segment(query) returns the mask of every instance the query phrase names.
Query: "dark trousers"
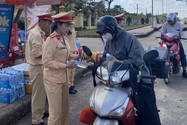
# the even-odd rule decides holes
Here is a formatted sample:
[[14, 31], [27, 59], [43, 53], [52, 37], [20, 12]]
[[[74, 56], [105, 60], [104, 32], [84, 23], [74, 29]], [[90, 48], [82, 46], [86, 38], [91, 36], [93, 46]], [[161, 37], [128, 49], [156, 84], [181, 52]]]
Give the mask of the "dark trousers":
[[182, 67], [186, 67], [187, 63], [186, 61], [186, 57], [183, 46], [182, 47], [182, 43], [180, 43], [180, 49], [179, 53]]
[[139, 121], [138, 125], [161, 125], [161, 124], [157, 108], [156, 104], [156, 100], [155, 93], [153, 87], [153, 85], [149, 84], [140, 84], [138, 87], [139, 91], [140, 105], [140, 114]]

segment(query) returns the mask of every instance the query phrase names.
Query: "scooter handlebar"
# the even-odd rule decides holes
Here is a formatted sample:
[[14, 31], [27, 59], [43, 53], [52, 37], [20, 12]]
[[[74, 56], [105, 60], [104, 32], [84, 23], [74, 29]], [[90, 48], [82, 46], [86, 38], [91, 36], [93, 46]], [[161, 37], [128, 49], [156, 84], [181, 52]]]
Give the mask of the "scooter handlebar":
[[179, 38], [183, 40], [187, 40], [187, 38]]

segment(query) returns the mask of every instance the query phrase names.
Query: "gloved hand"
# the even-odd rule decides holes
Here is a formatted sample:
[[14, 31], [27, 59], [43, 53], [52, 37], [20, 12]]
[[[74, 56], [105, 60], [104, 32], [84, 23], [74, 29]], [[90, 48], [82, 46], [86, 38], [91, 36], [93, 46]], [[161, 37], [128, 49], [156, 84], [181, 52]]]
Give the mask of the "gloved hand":
[[113, 56], [112, 59], [114, 61], [122, 63], [124, 62], [121, 60], [119, 60]]

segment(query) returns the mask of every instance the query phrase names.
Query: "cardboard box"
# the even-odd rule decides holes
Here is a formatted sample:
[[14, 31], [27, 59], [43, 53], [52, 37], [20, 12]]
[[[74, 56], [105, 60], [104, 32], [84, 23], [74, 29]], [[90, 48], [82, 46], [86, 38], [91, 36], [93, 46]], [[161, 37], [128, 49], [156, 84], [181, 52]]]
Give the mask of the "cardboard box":
[[28, 93], [32, 93], [32, 85], [26, 84], [25, 85], [25, 92]]
[[30, 80], [29, 73], [29, 71], [28, 70], [24, 70], [24, 80]]
[[29, 80], [25, 80], [25, 92], [28, 93], [32, 93], [32, 82]]

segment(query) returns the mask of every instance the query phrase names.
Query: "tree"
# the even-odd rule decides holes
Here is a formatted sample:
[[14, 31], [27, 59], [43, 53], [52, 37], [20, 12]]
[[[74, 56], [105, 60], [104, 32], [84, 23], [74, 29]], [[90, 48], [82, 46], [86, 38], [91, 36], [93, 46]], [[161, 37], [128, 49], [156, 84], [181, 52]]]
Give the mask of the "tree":
[[108, 6], [108, 7], [107, 11], [110, 12], [111, 3], [115, 0], [104, 0], [107, 2]]
[[144, 22], [144, 18], [141, 18], [141, 24], [144, 24], [145, 20]]
[[98, 11], [101, 15], [101, 12], [104, 12], [105, 14], [106, 9], [105, 11], [105, 6], [103, 1], [99, 1], [101, 2], [93, 2], [87, 3], [87, 5], [91, 12], [94, 13], [96, 11]]
[[97, 11], [99, 15], [104, 15], [102, 14], [107, 12], [106, 11], [104, 1], [99, 1], [101, 2], [93, 2], [92, 5], [94, 8], [93, 12]]
[[126, 20], [128, 25], [130, 25], [132, 20], [133, 19], [129, 16], [131, 15], [129, 15]]
[[146, 18], [145, 23], [148, 24], [149, 22], [149, 17], [147, 15]]
[[70, 0], [67, 4], [63, 5], [68, 9], [66, 10], [72, 10], [79, 11], [84, 9], [85, 5], [85, 4], [84, 0]]
[[110, 12], [111, 12], [115, 15], [123, 13], [127, 13], [126, 12], [121, 6], [122, 5], [115, 5], [114, 8], [112, 8]]

